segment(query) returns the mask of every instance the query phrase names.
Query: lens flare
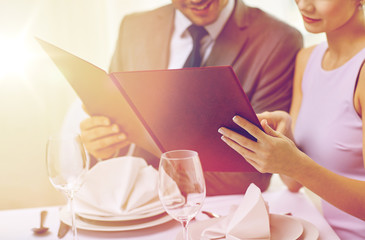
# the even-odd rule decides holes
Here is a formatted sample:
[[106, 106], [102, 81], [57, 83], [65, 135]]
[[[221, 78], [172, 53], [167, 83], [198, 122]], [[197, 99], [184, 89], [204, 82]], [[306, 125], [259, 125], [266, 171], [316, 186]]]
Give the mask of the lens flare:
[[30, 55], [29, 51], [26, 46], [25, 38], [23, 37], [7, 38], [0, 35], [0, 79], [9, 75], [24, 76], [26, 71], [26, 69], [30, 59]]

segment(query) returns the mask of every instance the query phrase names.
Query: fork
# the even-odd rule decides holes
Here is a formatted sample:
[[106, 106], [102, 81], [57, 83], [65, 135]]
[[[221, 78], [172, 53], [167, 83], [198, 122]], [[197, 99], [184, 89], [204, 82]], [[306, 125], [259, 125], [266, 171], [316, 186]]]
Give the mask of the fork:
[[215, 213], [203, 210], [200, 212], [206, 215], [210, 218], [217, 218], [222, 217], [220, 215]]

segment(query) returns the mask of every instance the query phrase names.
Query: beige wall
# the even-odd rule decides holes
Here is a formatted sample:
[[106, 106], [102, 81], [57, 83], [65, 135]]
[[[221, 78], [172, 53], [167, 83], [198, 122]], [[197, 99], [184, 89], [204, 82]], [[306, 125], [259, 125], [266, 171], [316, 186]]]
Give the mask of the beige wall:
[[103, 69], [107, 69], [121, 18], [126, 13], [141, 9], [148, 9], [167, 1], [114, 0], [0, 0], [0, 125], [0, 209], [18, 208], [60, 204], [66, 203], [64, 196], [53, 188], [48, 179], [45, 166], [45, 143], [48, 136], [59, 130], [68, 107], [74, 101], [76, 96], [65, 80], [32, 37], [37, 36], [58, 45], [99, 66]]
[[[38, 36], [76, 54], [102, 68], [107, 69], [114, 46], [120, 21], [125, 13], [152, 8], [171, 1], [167, 0], [17, 0], [0, 0], [0, 141], [0, 209], [32, 207], [66, 203], [63, 195], [55, 190], [48, 181], [45, 166], [45, 143], [48, 135], [57, 131], [60, 127], [68, 107], [76, 98], [75, 94], [65, 80], [35, 41], [33, 37]], [[293, 22], [300, 28], [301, 24], [292, 5], [293, 0], [249, 0], [248, 3], [261, 6], [277, 15]]]

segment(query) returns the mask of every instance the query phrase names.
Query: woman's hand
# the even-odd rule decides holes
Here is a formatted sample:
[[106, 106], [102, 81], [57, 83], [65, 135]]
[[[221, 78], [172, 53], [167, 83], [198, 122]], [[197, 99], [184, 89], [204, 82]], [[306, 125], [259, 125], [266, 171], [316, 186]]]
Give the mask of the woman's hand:
[[264, 112], [256, 115], [261, 123], [262, 120], [266, 120], [269, 126], [274, 130], [281, 133], [286, 136], [290, 138], [292, 140], [294, 140], [292, 130], [292, 121], [291, 117], [287, 112], [283, 111], [275, 111], [271, 112]]
[[[223, 135], [222, 140], [241, 155], [254, 167], [261, 173], [277, 173], [290, 176], [295, 172], [298, 165], [297, 159], [302, 153], [295, 145], [293, 141], [278, 131], [273, 130], [265, 119], [260, 121], [265, 132], [261, 131], [258, 127], [241, 117], [235, 116], [233, 121], [248, 132], [257, 139], [257, 142], [249, 139], [233, 131], [223, 127], [218, 130]], [[281, 121], [271, 121], [272, 125], [277, 127], [286, 125], [277, 124]]]
[[94, 116], [84, 120], [80, 124], [81, 133], [81, 137], [87, 151], [97, 159], [105, 159], [113, 157], [118, 154], [119, 150], [120, 149], [126, 146], [130, 143], [127, 138], [126, 134], [120, 131], [119, 126], [110, 122], [109, 118], [102, 116]]

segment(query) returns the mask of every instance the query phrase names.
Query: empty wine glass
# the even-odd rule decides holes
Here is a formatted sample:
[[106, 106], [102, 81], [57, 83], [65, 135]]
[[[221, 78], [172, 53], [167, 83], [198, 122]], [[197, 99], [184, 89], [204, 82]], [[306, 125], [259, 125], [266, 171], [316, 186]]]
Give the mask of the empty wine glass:
[[184, 240], [189, 239], [188, 226], [189, 221], [195, 217], [202, 207], [206, 194], [205, 182], [199, 157], [197, 152], [189, 150], [176, 150], [174, 151], [170, 151], [162, 154], [159, 167], [159, 197], [162, 204], [167, 213], [182, 224], [183, 228], [183, 236]]
[[54, 187], [64, 192], [68, 199], [69, 208], [71, 213], [71, 222], [73, 239], [77, 239], [77, 231], [75, 221], [75, 216], [73, 200], [75, 192], [79, 190], [83, 182], [86, 173], [89, 167], [89, 159], [86, 155], [86, 152], [79, 135], [60, 135], [58, 136], [52, 136], [48, 139], [46, 147], [46, 162], [49, 179]]

